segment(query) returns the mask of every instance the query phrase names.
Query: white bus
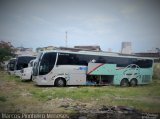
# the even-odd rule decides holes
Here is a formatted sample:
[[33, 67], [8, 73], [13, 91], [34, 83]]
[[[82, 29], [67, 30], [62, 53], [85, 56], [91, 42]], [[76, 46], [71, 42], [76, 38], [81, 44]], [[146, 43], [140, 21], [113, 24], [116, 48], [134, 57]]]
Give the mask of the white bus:
[[14, 74], [14, 70], [16, 59], [17, 58], [11, 58], [8, 63], [7, 66], [7, 70], [8, 74], [13, 75]]
[[49, 51], [40, 53], [36, 60], [35, 61], [33, 69], [33, 79], [36, 85], [52, 85], [56, 86], [77, 85], [91, 85], [95, 84], [96, 85], [107, 84], [120, 85], [125, 86], [130, 85], [134, 86], [140, 84], [146, 84], [150, 83], [152, 79], [153, 69], [153, 59], [149, 58], [138, 57], [130, 56], [121, 56], [117, 54], [103, 52], [81, 51], [77, 52], [67, 51], [62, 51], [58, 50], [60, 51]]
[[34, 64], [34, 60], [32, 60], [28, 63], [28, 67], [27, 68], [23, 68], [21, 71], [21, 75], [20, 79], [23, 81], [24, 80], [32, 80], [32, 73], [33, 75], [32, 69]]
[[17, 57], [15, 63], [16, 61], [14, 69], [14, 75], [18, 76], [19, 78], [21, 75], [21, 69], [28, 67], [28, 63], [32, 60], [36, 58], [37, 57], [31, 56], [19, 56]]

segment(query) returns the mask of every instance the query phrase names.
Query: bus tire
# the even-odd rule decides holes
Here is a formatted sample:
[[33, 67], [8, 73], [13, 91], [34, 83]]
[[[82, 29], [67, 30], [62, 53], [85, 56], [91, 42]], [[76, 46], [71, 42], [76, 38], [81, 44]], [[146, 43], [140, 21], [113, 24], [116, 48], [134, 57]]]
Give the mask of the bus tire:
[[137, 86], [137, 80], [138, 79], [134, 78], [132, 80], [131, 78], [130, 85], [130, 86], [135, 87], [133, 86]]
[[121, 80], [120, 85], [120, 86], [125, 87], [129, 86], [129, 82], [127, 78], [125, 78]]
[[32, 75], [31, 74], [30, 81], [33, 81]]
[[60, 77], [61, 78], [57, 78], [55, 81], [55, 86], [59, 87], [63, 87], [66, 86], [66, 80], [65, 79]]

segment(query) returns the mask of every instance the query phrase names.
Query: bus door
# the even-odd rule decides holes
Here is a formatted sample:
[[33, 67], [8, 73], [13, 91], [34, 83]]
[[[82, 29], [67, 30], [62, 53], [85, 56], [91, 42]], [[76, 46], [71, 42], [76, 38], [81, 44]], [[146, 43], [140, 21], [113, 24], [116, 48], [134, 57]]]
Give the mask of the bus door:
[[86, 81], [86, 75], [87, 67], [85, 66], [73, 66], [73, 67], [69, 72], [69, 81], [68, 79], [69, 83], [68, 81], [69, 85], [85, 85]]

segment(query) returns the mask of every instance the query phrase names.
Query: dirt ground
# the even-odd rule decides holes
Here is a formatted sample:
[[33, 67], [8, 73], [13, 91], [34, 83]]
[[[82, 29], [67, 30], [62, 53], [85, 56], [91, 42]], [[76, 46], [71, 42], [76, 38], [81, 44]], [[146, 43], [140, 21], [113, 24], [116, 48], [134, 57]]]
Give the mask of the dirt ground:
[[[154, 94], [154, 90], [157, 90], [159, 84], [152, 88], [150, 87], [155, 84], [149, 86], [130, 88], [124, 88], [111, 86], [101, 87], [67, 87], [63, 88], [47, 87], [39, 87], [34, 85], [33, 82], [22, 82], [18, 77], [10, 76], [4, 72], [0, 71], [0, 112], [3, 113], [52, 113], [57, 114], [61, 113], [63, 114], [67, 114], [67, 118], [71, 118], [76, 119], [78, 118], [83, 119], [94, 119], [117, 118], [121, 119], [126, 118], [132, 119], [145, 117], [149, 113], [151, 113], [146, 110], [153, 107], [153, 112], [148, 116], [159, 118], [160, 116], [156, 113], [160, 112], [160, 108], [159, 107], [160, 103], [159, 99], [160, 99], [159, 91]], [[141, 96], [141, 93], [138, 92], [138, 90], [144, 90], [143, 95], [145, 96]], [[143, 103], [138, 103], [138, 101], [145, 101], [148, 103], [143, 105]], [[134, 91], [132, 93], [128, 93], [128, 90]], [[142, 110], [137, 108], [142, 106]], [[130, 102], [133, 105], [129, 105]], [[137, 94], [138, 98], [135, 97]]]

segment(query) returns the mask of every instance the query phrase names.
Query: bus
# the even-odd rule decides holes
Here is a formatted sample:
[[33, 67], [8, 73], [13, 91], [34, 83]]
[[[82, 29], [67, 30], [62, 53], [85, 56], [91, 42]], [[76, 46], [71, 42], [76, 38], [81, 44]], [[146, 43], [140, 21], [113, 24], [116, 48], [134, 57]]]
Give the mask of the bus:
[[21, 75], [20, 78], [22, 81], [27, 80], [32, 80], [32, 74], [33, 74], [32, 70], [34, 63], [34, 59], [32, 60], [28, 63], [28, 67], [27, 68], [23, 68], [21, 71]]
[[134, 86], [142, 84], [147, 84], [151, 82], [152, 81], [153, 69], [153, 59], [133, 56], [124, 56], [117, 54], [104, 52], [82, 51], [75, 52], [71, 51], [64, 51], [58, 50], [56, 51], [48, 51], [40, 53], [35, 61], [33, 68], [33, 81], [34, 81], [36, 85], [50, 85], [62, 87], [68, 85], [113, 85], [130, 86], [128, 85]]
[[14, 70], [16, 58], [11, 58], [8, 63], [7, 66], [7, 70], [8, 74], [13, 75], [14, 74]]
[[28, 67], [28, 63], [32, 60], [36, 58], [35, 56], [19, 56], [16, 58], [14, 70], [14, 75], [15, 75], [19, 77], [21, 76], [21, 70], [24, 68]]

